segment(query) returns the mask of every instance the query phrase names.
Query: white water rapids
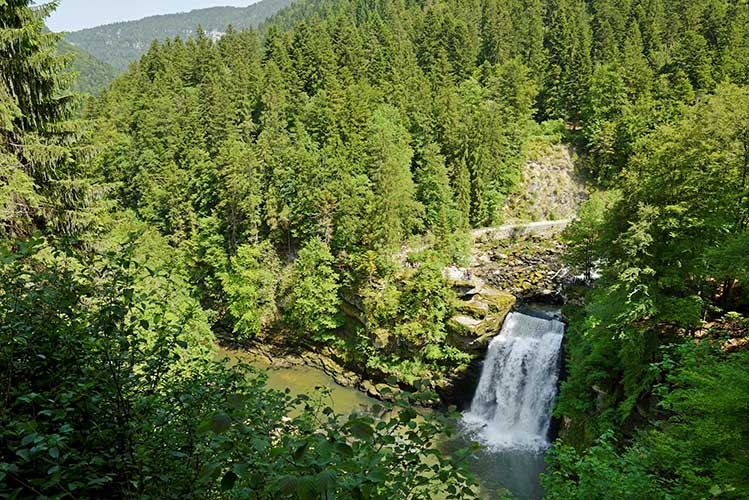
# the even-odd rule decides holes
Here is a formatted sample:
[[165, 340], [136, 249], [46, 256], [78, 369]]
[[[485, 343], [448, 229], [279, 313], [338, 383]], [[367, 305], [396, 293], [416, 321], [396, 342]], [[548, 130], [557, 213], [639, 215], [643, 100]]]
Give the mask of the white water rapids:
[[500, 333], [490, 344], [479, 382], [469, 411], [464, 414], [463, 421], [467, 428], [492, 450], [508, 449], [543, 450], [547, 448], [552, 407], [556, 396], [559, 373], [559, 361], [565, 325], [556, 319], [545, 319], [518, 313], [510, 313], [506, 319]]

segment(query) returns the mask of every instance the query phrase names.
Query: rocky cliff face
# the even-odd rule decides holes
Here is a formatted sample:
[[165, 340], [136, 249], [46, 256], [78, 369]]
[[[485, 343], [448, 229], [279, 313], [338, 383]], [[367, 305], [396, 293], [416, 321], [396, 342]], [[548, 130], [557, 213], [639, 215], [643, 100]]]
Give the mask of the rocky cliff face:
[[574, 218], [580, 206], [589, 196], [579, 172], [577, 155], [572, 147], [564, 144], [538, 144], [531, 150], [523, 172], [523, 181], [516, 193], [509, 197], [504, 213], [506, 222], [558, 220]]
[[452, 267], [445, 269], [444, 276], [453, 287], [460, 299], [455, 306], [456, 314], [449, 322], [450, 342], [456, 347], [468, 353], [482, 352], [492, 337], [498, 333], [506, 316], [515, 306], [517, 301], [558, 303], [560, 299], [567, 271], [561, 259], [563, 248], [555, 234], [537, 234], [516, 239], [500, 240], [489, 238], [475, 241], [469, 266], [464, 268]]

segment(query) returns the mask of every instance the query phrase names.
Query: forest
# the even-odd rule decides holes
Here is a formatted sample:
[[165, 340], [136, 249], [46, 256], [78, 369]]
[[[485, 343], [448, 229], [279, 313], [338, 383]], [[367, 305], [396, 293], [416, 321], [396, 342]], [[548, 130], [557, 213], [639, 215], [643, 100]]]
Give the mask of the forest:
[[84, 50], [69, 43], [63, 39], [58, 41], [57, 50], [60, 55], [67, 55], [71, 60], [69, 64], [69, 68], [72, 73], [76, 74], [76, 77], [72, 84], [72, 90], [85, 95], [99, 95], [117, 77], [118, 73], [111, 65], [96, 58]]
[[[742, 0], [297, 0], [255, 29], [228, 28], [218, 41], [199, 28], [193, 37], [158, 40], [98, 97], [80, 97], [70, 57], [56, 51], [61, 38], [43, 25], [57, 2], [41, 5], [25, 0], [0, 0], [0, 495], [12, 498], [118, 498], [393, 499], [480, 498], [476, 480], [464, 467], [469, 448], [450, 455], [439, 452], [437, 438], [454, 432], [447, 411], [423, 416], [419, 410], [444, 397], [444, 388], [473, 358], [449, 339], [456, 297], [442, 270], [470, 259], [472, 229], [503, 224], [509, 199], [523, 189], [523, 169], [533, 142], [549, 135], [578, 151], [591, 196], [562, 235], [565, 263], [585, 278], [566, 306], [565, 372], [554, 413], [562, 424], [541, 480], [548, 500], [749, 498], [749, 2]], [[400, 389], [372, 415], [336, 415], [320, 396], [294, 396], [265, 387], [266, 374], [246, 364], [228, 364], [217, 355], [217, 343], [239, 347], [260, 343], [333, 353], [354, 372]]]
[[[193, 10], [189, 12], [152, 16], [133, 21], [124, 21], [102, 26], [65, 33], [64, 41], [94, 56], [100, 61], [104, 61], [115, 69], [116, 76], [125, 71], [131, 63], [138, 60], [148, 49], [154, 40], [160, 41], [178, 36], [185, 38], [195, 35], [199, 28], [207, 32], [216, 34], [225, 32], [230, 25], [237, 29], [245, 29], [256, 28], [266, 19], [289, 4], [288, 0], [262, 0], [245, 7], [217, 7]], [[106, 80], [102, 88], [106, 87], [115, 77]]]

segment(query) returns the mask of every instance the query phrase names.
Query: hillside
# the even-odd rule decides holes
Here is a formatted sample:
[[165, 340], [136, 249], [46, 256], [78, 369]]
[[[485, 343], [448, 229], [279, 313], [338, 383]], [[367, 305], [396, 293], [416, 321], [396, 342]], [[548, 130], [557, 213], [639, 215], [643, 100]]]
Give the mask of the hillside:
[[93, 95], [98, 95], [116, 78], [118, 71], [110, 65], [98, 59], [79, 47], [77, 47], [63, 40], [58, 43], [57, 49], [60, 54], [75, 54], [70, 69], [78, 75], [73, 85], [74, 90], [81, 93]]
[[229, 7], [219, 7], [194, 10], [190, 12], [147, 17], [141, 20], [116, 23], [69, 33], [65, 37], [66, 41], [88, 52], [98, 59], [107, 63], [119, 71], [124, 71], [129, 64], [142, 56], [154, 40], [170, 39], [178, 36], [185, 38], [194, 34], [200, 25], [207, 34], [215, 37], [225, 32], [228, 26], [232, 25], [235, 29], [242, 29], [256, 27], [267, 18], [289, 4], [289, 0], [262, 0], [245, 8]]
[[[335, 499], [483, 500], [513, 496], [527, 500], [680, 500], [749, 498], [749, 153], [749, 1], [740, 0], [296, 0], [253, 30], [198, 31], [197, 36], [154, 42], [102, 94], [83, 105], [70, 90], [70, 60], [55, 51], [61, 36], [44, 29], [44, 20], [58, 2], [0, 2], [0, 498], [189, 498], [278, 500]], [[355, 384], [380, 401], [336, 415], [334, 392], [277, 392], [260, 367], [218, 358], [216, 344], [323, 367], [336, 383]], [[465, 408], [463, 415], [411, 407]], [[115, 26], [109, 48], [126, 33]]]

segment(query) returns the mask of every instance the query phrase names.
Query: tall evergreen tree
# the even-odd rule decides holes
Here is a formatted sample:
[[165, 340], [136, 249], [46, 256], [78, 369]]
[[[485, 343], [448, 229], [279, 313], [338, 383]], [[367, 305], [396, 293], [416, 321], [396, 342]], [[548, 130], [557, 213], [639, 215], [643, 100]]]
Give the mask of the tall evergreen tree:
[[28, 235], [33, 229], [54, 230], [66, 234], [79, 234], [93, 223], [93, 202], [97, 197], [90, 183], [85, 180], [86, 169], [81, 160], [85, 153], [79, 142], [82, 126], [71, 118], [78, 98], [68, 89], [73, 77], [67, 70], [67, 59], [55, 53], [60, 36], [47, 32], [43, 20], [56, 6], [55, 2], [33, 7], [23, 0], [13, 0], [0, 3], [0, 135], [0, 238], [11, 238]]
[[415, 188], [411, 172], [411, 163], [413, 152], [409, 144], [410, 140], [407, 132], [401, 123], [397, 112], [393, 107], [384, 106], [377, 109], [373, 114], [369, 131], [370, 139], [368, 148], [370, 176], [374, 184], [375, 200], [372, 216], [372, 226], [375, 245], [389, 248], [399, 245], [416, 227], [421, 206], [415, 201]]
[[585, 95], [592, 71], [592, 32], [586, 4], [583, 0], [554, 0], [549, 3], [547, 15], [549, 30], [547, 38], [547, 46], [549, 53], [549, 65], [543, 97], [544, 101], [544, 112], [551, 117], [559, 117], [567, 119], [576, 125], [580, 122]]

